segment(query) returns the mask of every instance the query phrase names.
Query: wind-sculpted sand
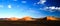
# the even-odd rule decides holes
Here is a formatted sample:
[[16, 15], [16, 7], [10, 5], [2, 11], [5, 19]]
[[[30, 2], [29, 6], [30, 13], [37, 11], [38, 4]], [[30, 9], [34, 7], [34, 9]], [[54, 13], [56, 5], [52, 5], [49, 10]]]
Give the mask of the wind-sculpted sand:
[[[41, 18], [37, 18], [25, 17], [20, 19], [16, 18], [10, 18], [7, 20], [2, 20], [1, 18], [0, 22], [0, 26], [58, 26], [59, 25], [60, 26], [60, 22], [59, 18], [51, 17], [53, 16], [49, 16], [47, 17]], [[53, 20], [52, 21], [52, 19], [53, 19]], [[59, 20], [56, 20], [57, 19]]]

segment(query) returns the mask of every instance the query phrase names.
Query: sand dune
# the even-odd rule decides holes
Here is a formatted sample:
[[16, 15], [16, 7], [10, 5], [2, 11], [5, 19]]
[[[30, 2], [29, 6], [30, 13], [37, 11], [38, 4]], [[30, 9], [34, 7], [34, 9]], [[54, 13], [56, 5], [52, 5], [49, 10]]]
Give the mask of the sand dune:
[[22, 21], [32, 21], [43, 20], [48, 20], [46, 21], [51, 20], [60, 20], [60, 18], [55, 17], [51, 16], [49, 16], [42, 18], [33, 18], [29, 16], [26, 16], [22, 18], [13, 17], [9, 18], [4, 18], [0, 20], [4, 20], [13, 21], [19, 21], [17, 20]]
[[47, 20], [60, 20], [60, 18], [55, 17], [51, 16], [47, 16]]

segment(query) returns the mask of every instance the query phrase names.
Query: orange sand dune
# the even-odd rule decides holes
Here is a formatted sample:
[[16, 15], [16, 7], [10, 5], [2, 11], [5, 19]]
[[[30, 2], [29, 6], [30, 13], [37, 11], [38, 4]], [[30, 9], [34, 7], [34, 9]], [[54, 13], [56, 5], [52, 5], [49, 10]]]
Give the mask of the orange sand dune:
[[22, 20], [27, 21], [31, 21], [32, 19], [32, 17], [28, 16], [26, 16], [22, 18]]
[[[20, 20], [23, 21], [36, 21], [38, 19], [32, 19], [32, 17], [28, 16], [26, 16], [22, 18], [12, 17], [7, 19], [7, 20], [14, 21]], [[49, 20], [60, 20], [60, 18], [58, 18], [51, 16], [47, 16], [46, 19]], [[41, 19], [40, 17], [39, 19]], [[43, 18], [42, 17], [42, 19], [43, 19]]]
[[27, 21], [31, 21], [33, 19], [29, 16], [26, 16], [24, 17], [20, 19], [20, 18], [13, 17], [6, 19], [9, 20], [14, 21], [18, 20]]
[[10, 18], [8, 18], [8, 20], [15, 21], [19, 19], [20, 18], [12, 17]]
[[60, 20], [56, 18], [51, 16], [47, 16], [47, 20]]

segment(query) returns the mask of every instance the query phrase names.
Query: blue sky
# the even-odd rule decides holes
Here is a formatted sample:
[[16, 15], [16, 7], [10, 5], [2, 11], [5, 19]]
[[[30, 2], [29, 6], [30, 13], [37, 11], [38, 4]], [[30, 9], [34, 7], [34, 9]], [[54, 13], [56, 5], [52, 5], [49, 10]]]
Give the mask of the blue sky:
[[0, 18], [4, 18], [15, 17], [21, 18], [25, 16], [30, 16], [34, 18], [36, 18], [48, 16], [53, 16], [60, 17], [60, 6], [59, 2], [60, 4], [59, 0], [0, 0]]

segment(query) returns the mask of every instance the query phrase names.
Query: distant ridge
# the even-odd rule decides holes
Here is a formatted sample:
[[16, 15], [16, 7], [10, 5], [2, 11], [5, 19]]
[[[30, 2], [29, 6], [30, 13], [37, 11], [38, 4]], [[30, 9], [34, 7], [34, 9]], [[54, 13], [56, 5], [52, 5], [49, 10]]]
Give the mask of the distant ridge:
[[55, 20], [56, 21], [60, 21], [60, 18], [55, 17], [53, 16], [49, 16], [41, 18], [33, 18], [29, 16], [26, 16], [22, 18], [13, 17], [9, 18], [0, 18], [0, 22], [1, 20], [12, 21], [42, 21], [46, 20], [47, 21], [51, 21]]
[[60, 20], [60, 18], [59, 18], [52, 16], [47, 16], [47, 20]]

